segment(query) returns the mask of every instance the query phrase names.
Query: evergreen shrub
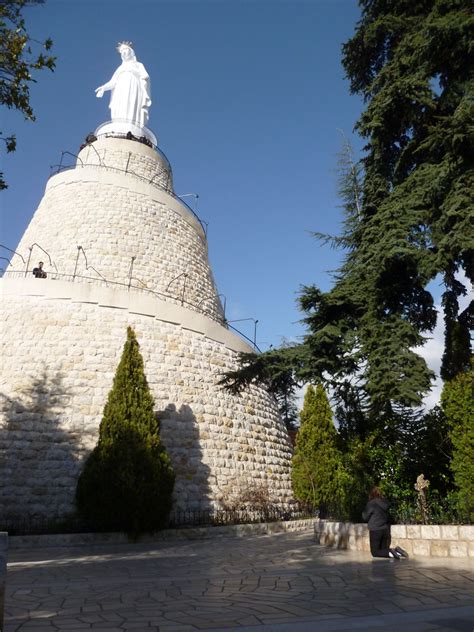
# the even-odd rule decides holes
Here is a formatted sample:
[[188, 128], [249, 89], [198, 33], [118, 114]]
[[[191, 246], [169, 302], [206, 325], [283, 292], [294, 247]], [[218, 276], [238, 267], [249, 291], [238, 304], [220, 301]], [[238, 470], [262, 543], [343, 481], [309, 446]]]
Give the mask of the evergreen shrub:
[[159, 423], [154, 412], [154, 401], [148, 386], [138, 342], [132, 328], [128, 327], [127, 338], [122, 355], [104, 411], [100, 426], [98, 443], [87, 460], [78, 482], [76, 493], [76, 503], [79, 516], [97, 530], [120, 530], [136, 536], [142, 533], [155, 531], [165, 526], [172, 506], [172, 494], [175, 478], [169, 458], [159, 438]]
[[453, 447], [451, 465], [456, 489], [457, 505], [459, 512], [465, 521], [474, 522], [474, 360], [470, 370], [459, 374], [451, 380], [445, 383], [441, 398], [442, 407], [450, 425], [450, 435]]
[[325, 514], [329, 515], [335, 511], [340, 512], [345, 500], [344, 490], [347, 483], [346, 476], [342, 463], [342, 457], [337, 445], [337, 432], [332, 419], [332, 413], [328, 399], [322, 385], [318, 384], [315, 390], [311, 384], [306, 391], [303, 408], [300, 414], [301, 425], [297, 436], [295, 450], [292, 462], [292, 482], [295, 498], [305, 503], [311, 504], [313, 508], [318, 508]]

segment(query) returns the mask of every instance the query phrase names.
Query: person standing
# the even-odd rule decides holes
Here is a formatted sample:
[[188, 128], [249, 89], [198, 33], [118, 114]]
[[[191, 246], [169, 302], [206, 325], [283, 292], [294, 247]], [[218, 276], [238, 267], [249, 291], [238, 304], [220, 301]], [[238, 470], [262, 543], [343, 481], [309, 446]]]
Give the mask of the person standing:
[[372, 557], [401, 559], [403, 557], [408, 557], [408, 555], [401, 547], [390, 548], [391, 541], [390, 526], [389, 504], [382, 494], [378, 487], [373, 487], [370, 491], [369, 496], [369, 500], [362, 514], [363, 519], [368, 523], [370, 546]]
[[47, 278], [47, 274], [45, 270], [44, 272], [43, 266], [44, 264], [41, 260], [38, 264], [38, 266], [34, 268], [32, 272], [35, 277], [38, 278]]

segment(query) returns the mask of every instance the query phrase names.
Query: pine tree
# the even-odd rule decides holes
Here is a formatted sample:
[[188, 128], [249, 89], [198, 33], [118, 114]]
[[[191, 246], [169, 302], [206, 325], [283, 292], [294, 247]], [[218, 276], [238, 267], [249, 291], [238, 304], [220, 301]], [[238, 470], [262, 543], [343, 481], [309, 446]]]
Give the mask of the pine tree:
[[292, 463], [292, 478], [293, 490], [296, 498], [304, 502], [308, 502], [314, 507], [339, 510], [344, 500], [344, 485], [345, 479], [341, 456], [337, 447], [337, 432], [333, 424], [331, 408], [323, 386], [319, 383], [316, 390], [310, 385], [306, 391], [303, 408], [300, 414], [301, 424], [297, 436], [295, 450]]
[[457, 491], [457, 503], [461, 516], [472, 523], [474, 519], [474, 362], [473, 360], [470, 370], [459, 374], [444, 385], [441, 400], [443, 410], [450, 425], [450, 435], [453, 447], [451, 466]]
[[80, 516], [95, 528], [121, 530], [134, 535], [144, 532], [151, 532], [164, 526], [171, 508], [174, 477], [170, 461], [159, 438], [159, 424], [154, 412], [154, 401], [149, 389], [144, 370], [143, 361], [133, 328], [128, 327], [126, 341], [100, 425], [98, 443], [87, 460], [79, 479], [76, 494], [77, 508]]

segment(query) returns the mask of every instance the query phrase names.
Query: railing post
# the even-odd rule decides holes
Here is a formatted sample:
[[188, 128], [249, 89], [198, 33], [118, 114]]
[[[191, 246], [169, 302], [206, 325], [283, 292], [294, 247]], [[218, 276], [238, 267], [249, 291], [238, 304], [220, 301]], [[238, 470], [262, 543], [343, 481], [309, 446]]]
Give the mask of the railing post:
[[186, 284], [187, 274], [184, 274], [184, 279], [182, 295], [181, 304], [182, 306], [184, 303], [184, 299], [186, 287]]
[[76, 274], [80, 252], [82, 248], [82, 246], [77, 246], [77, 253], [75, 265], [73, 276], [73, 278], [72, 280], [74, 281]]
[[28, 272], [29, 265], [33, 248], [32, 246], [30, 247], [29, 248], [29, 253], [27, 261], [25, 273], [25, 277], [27, 276]]
[[131, 263], [129, 271], [129, 277], [128, 290], [130, 290], [132, 279], [133, 267], [136, 256], [132, 256], [131, 259]]

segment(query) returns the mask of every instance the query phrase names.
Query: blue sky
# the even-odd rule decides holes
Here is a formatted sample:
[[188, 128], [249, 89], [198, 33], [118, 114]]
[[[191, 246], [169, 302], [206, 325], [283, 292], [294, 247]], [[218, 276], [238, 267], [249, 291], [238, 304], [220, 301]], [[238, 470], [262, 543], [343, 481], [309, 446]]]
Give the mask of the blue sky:
[[[310, 231], [337, 232], [341, 216], [335, 181], [336, 155], [341, 146], [341, 128], [349, 138], [362, 106], [360, 99], [350, 94], [341, 63], [341, 45], [353, 34], [360, 12], [356, 0], [80, 0], [76, 2], [47, 0], [45, 5], [24, 10], [28, 31], [35, 39], [53, 38], [57, 65], [55, 72], [41, 71], [30, 91], [37, 122], [24, 122], [20, 114], [3, 109], [1, 128], [17, 134], [18, 149], [2, 161], [9, 188], [2, 195], [2, 243], [14, 250], [42, 196], [51, 166], [58, 163], [63, 150], [75, 153], [87, 134], [109, 119], [108, 94], [97, 100], [93, 90], [108, 80], [121, 61], [114, 47], [119, 40], [132, 40], [138, 57], [151, 77], [153, 101], [149, 124], [172, 165], [176, 194], [198, 193], [197, 213], [208, 225], [210, 259], [219, 290], [226, 296], [228, 319], [258, 318], [257, 341], [262, 350], [302, 334], [296, 302], [299, 285], [314, 283], [327, 290], [332, 282], [327, 271], [336, 268], [339, 255], [310, 236]], [[252, 320], [234, 324], [253, 337]], [[355, 148], [361, 147], [361, 140], [352, 137]]]

